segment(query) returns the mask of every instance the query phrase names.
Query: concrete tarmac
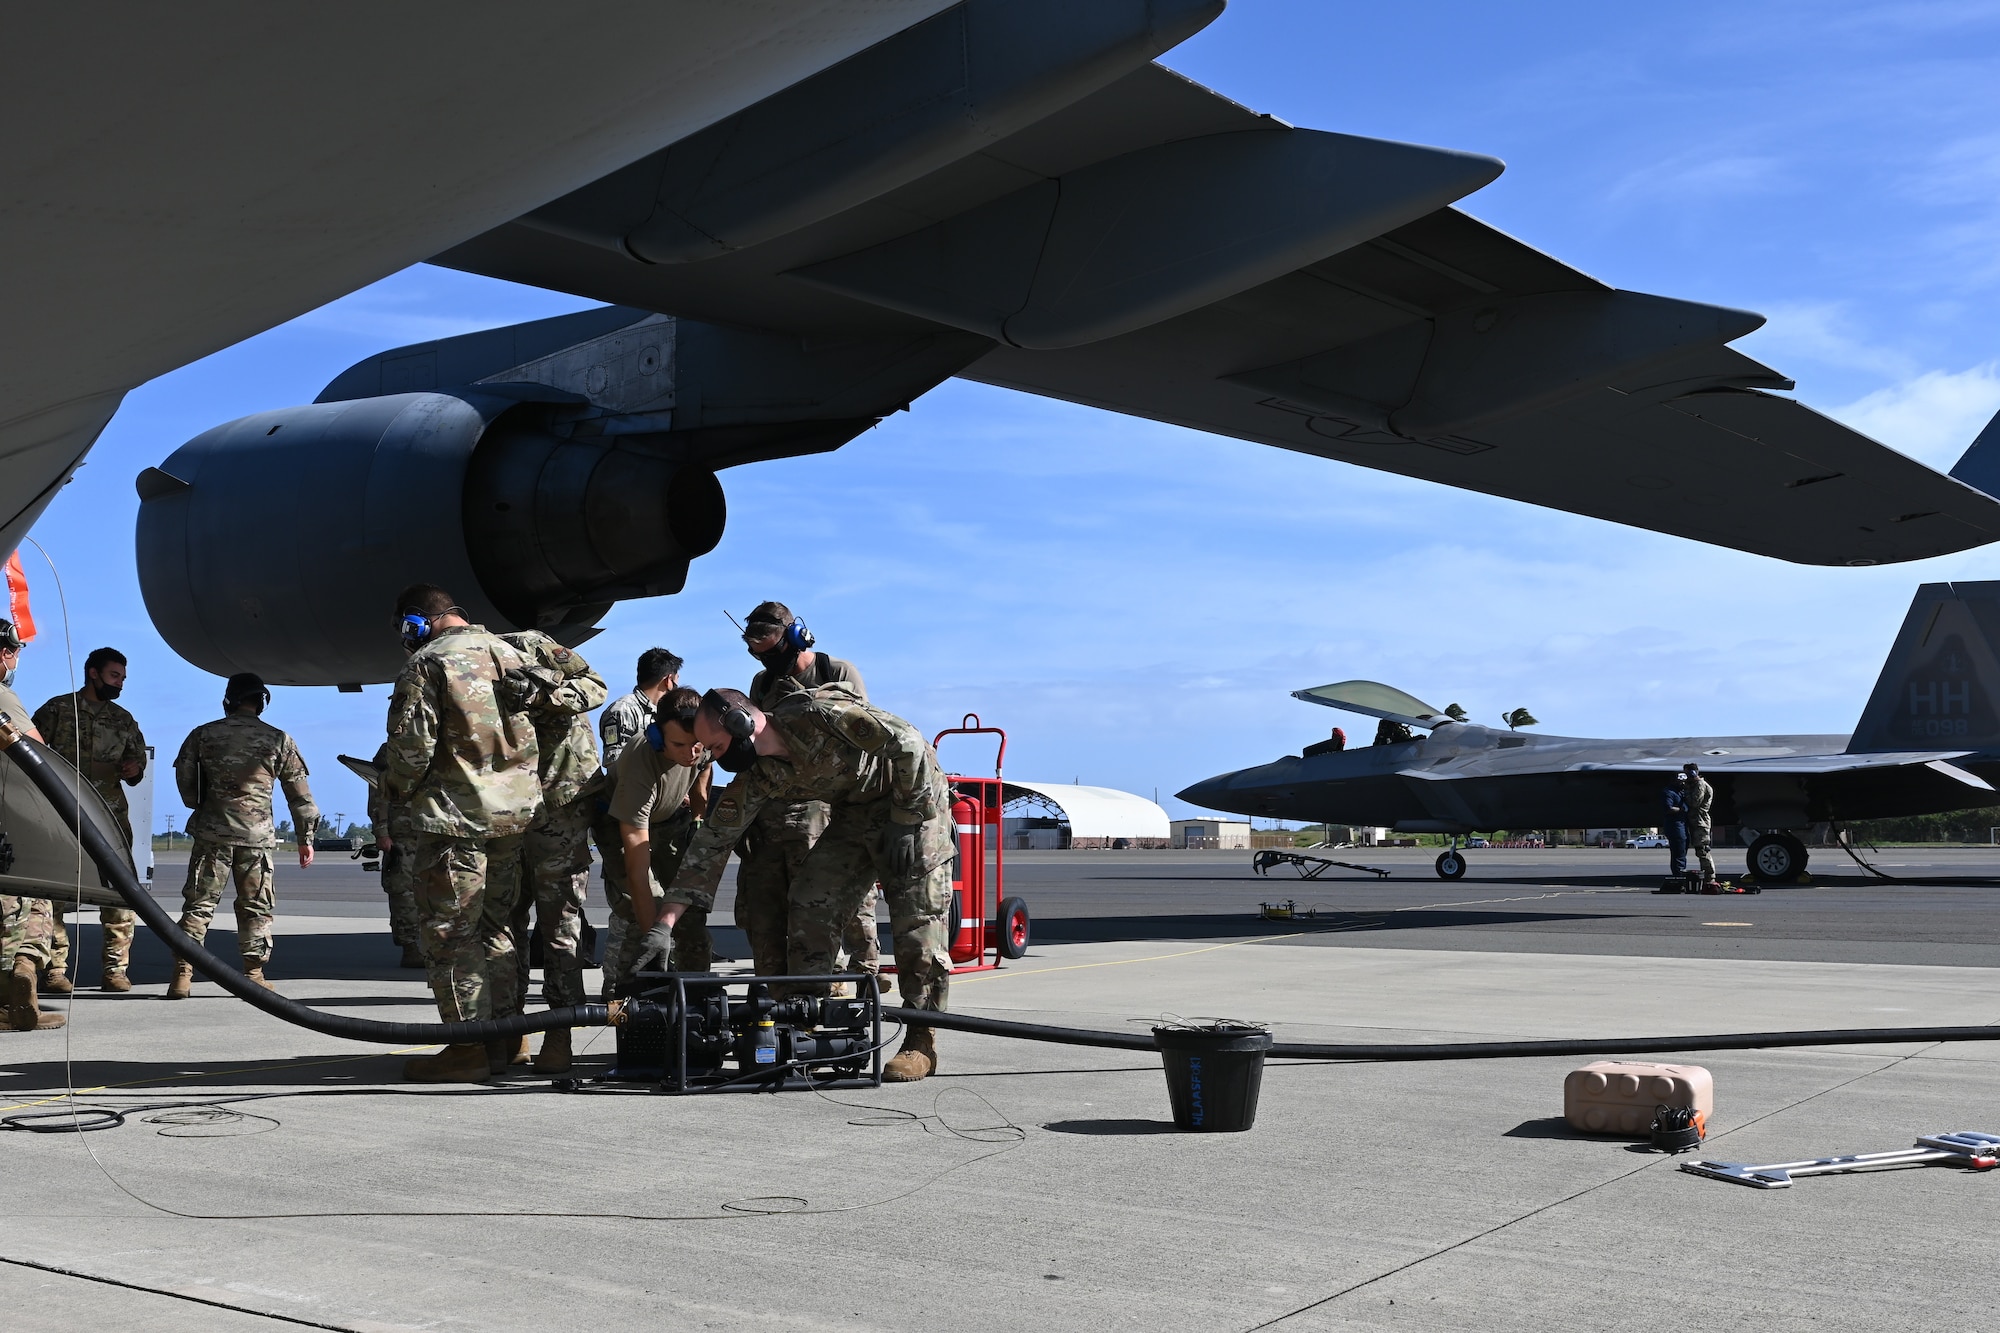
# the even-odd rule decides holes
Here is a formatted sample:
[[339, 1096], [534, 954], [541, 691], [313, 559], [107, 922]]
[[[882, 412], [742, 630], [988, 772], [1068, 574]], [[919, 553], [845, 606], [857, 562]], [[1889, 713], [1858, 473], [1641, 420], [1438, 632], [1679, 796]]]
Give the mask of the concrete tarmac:
[[[0, 1303], [8, 1329], [770, 1328], [1439, 1329], [1954, 1329], [1992, 1326], [1984, 1244], [2000, 1179], [1942, 1167], [1813, 1179], [1773, 1192], [1699, 1179], [1624, 1141], [1574, 1135], [1559, 1121], [1563, 1075], [1582, 1059], [1326, 1065], [1272, 1062], [1254, 1130], [1229, 1136], [1174, 1133], [1155, 1057], [943, 1033], [941, 1073], [924, 1083], [836, 1093], [678, 1098], [612, 1087], [564, 1095], [530, 1076], [463, 1091], [400, 1084], [399, 1055], [290, 1028], [201, 983], [188, 1003], [161, 1003], [165, 954], [142, 931], [138, 989], [125, 997], [80, 989], [64, 1032], [0, 1035], [0, 1107], [131, 1106], [277, 1094], [90, 1133], [2, 1134], [11, 1205], [0, 1231]], [[1471, 877], [1449, 885], [1428, 875], [1431, 853], [1338, 854], [1391, 868], [1391, 880], [1258, 881], [1244, 853], [1032, 853], [1009, 858], [1009, 884], [1036, 912], [1036, 941], [1025, 960], [954, 982], [956, 1010], [1137, 1032], [1166, 1016], [1220, 1015], [1271, 1023], [1281, 1040], [1431, 1041], [2000, 1022], [2000, 975], [1980, 926], [2000, 876], [2000, 851], [1885, 853], [1890, 884], [1840, 872], [1760, 896], [1656, 897], [1657, 853], [1474, 851]], [[1939, 1129], [2000, 1130], [2000, 1042], [1711, 1053], [1681, 1058], [1714, 1071], [1718, 1111], [1703, 1156], [1751, 1162], [1900, 1147]], [[420, 977], [394, 968], [377, 891], [358, 872], [280, 870], [281, 940], [272, 975], [287, 993], [352, 1015], [423, 1020], [432, 1013]], [[1259, 922], [1257, 900], [1320, 902], [1317, 918]], [[579, 1033], [586, 1073], [602, 1067], [610, 1035]]]

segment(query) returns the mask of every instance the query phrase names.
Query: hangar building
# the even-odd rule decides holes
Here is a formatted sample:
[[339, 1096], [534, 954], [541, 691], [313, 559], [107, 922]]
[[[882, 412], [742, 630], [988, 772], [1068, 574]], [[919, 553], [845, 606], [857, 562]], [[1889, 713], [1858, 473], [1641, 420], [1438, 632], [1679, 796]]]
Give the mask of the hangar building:
[[1145, 798], [1114, 789], [1086, 785], [1027, 782], [1007, 779], [1002, 787], [1005, 800], [1003, 832], [1008, 850], [1076, 848], [1116, 849], [1130, 847], [1167, 847], [1172, 837], [1165, 809]]

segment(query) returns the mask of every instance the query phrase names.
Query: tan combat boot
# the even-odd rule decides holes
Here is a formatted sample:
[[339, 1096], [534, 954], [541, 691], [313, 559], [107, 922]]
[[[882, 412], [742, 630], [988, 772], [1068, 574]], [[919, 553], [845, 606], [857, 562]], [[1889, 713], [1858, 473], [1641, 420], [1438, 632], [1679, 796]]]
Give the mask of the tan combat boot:
[[71, 994], [74, 990], [74, 985], [63, 969], [52, 969], [40, 978], [39, 987], [41, 991], [52, 994]]
[[117, 970], [107, 971], [102, 978], [101, 987], [104, 991], [121, 993], [128, 992], [133, 988], [126, 971], [121, 968]]
[[449, 1045], [436, 1054], [411, 1059], [404, 1065], [404, 1076], [407, 1081], [426, 1083], [445, 1083], [450, 1082], [485, 1083], [489, 1076], [488, 1060], [485, 1045], [478, 1043]]
[[24, 956], [17, 956], [9, 981], [8, 1026], [14, 1031], [28, 1031], [58, 1029], [66, 1025], [65, 1015], [40, 1012], [37, 984], [38, 969], [33, 959]]
[[516, 1038], [499, 1039], [486, 1042], [485, 1047], [489, 1060], [489, 1072], [493, 1074], [504, 1074], [510, 1066], [529, 1064], [531, 1060], [528, 1037], [524, 1034]]
[[883, 1079], [887, 1082], [920, 1081], [936, 1071], [937, 1063], [933, 1029], [912, 1025], [907, 1029], [904, 1042], [898, 1053], [883, 1068]]
[[163, 998], [170, 1000], [182, 1000], [190, 997], [193, 978], [193, 970], [191, 964], [184, 960], [177, 959], [173, 976]]
[[241, 958], [243, 973], [247, 979], [268, 990], [275, 990], [275, 986], [264, 976], [264, 959]]
[[557, 1028], [544, 1033], [541, 1048], [533, 1060], [533, 1067], [537, 1072], [555, 1074], [565, 1073], [571, 1070], [573, 1061], [571, 1028]]

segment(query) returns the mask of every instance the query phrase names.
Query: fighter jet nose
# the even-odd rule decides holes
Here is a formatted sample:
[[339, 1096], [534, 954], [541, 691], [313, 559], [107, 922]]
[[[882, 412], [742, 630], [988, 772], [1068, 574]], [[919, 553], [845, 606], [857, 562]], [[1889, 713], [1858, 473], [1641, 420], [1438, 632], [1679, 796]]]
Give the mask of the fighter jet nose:
[[1222, 775], [1196, 783], [1176, 794], [1178, 799], [1205, 809], [1223, 809], [1220, 800], [1228, 788], [1227, 775]]

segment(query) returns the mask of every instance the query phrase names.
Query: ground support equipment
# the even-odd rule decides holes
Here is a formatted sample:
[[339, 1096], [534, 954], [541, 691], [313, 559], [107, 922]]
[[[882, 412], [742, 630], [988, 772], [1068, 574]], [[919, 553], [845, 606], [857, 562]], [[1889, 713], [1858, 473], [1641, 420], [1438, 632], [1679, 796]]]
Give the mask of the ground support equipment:
[[1922, 1137], [1909, 1149], [1862, 1154], [1841, 1155], [1762, 1165], [1697, 1160], [1679, 1164], [1681, 1171], [1762, 1189], [1788, 1188], [1796, 1177], [1861, 1171], [1935, 1163], [1965, 1167], [1983, 1171], [2000, 1165], [2000, 1135], [1969, 1131], [1957, 1131]]
[[[1006, 802], [1001, 774], [1006, 742], [1004, 729], [983, 726], [978, 714], [967, 713], [959, 727], [940, 731], [933, 741], [933, 750], [948, 735], [992, 734], [1000, 738], [992, 778], [951, 775], [952, 813], [958, 846], [953, 869], [953, 894], [948, 923], [953, 975], [998, 969], [1003, 960], [1016, 960], [1026, 955], [1030, 936], [1030, 915], [1024, 899], [1005, 895], [1002, 811]], [[883, 974], [892, 974], [893, 966], [883, 966]]]
[[1260, 875], [1267, 875], [1270, 869], [1280, 865], [1292, 865], [1303, 879], [1316, 879], [1331, 869], [1338, 868], [1372, 874], [1380, 878], [1387, 878], [1391, 872], [1385, 869], [1305, 854], [1274, 849], [1263, 849], [1253, 855], [1253, 870]]
[[[653, 1083], [671, 1095], [718, 1091], [776, 1091], [881, 1085], [882, 1007], [874, 979], [864, 974], [764, 977], [726, 977], [712, 973], [640, 972], [620, 983], [617, 1003], [617, 1062], [601, 1081]], [[784, 994], [784, 987], [825, 987], [831, 983], [847, 983], [852, 997]]]

